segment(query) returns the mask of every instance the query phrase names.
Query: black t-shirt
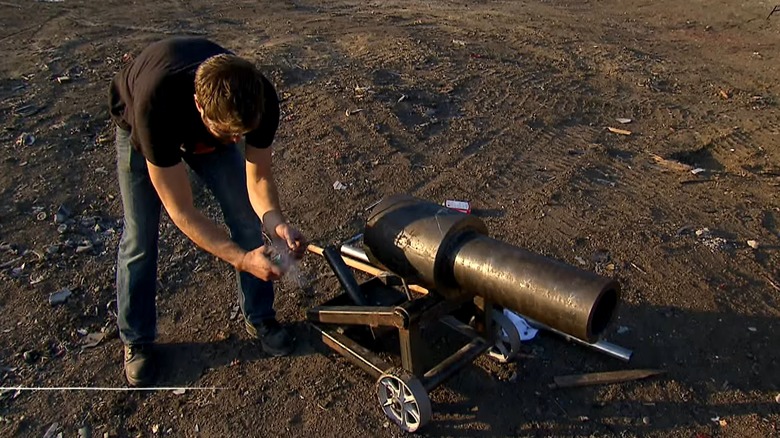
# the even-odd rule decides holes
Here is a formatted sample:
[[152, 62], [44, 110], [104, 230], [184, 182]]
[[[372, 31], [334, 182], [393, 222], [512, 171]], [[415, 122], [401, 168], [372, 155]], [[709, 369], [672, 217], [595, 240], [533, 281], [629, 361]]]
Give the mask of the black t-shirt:
[[[109, 90], [110, 115], [118, 126], [131, 132], [131, 141], [135, 148], [141, 152], [148, 161], [160, 167], [168, 167], [179, 163], [184, 155], [225, 147], [206, 129], [194, 101], [194, 82], [196, 70], [201, 63], [212, 56], [231, 52], [204, 38], [176, 37], [155, 42], [146, 48], [114, 77]], [[273, 85], [263, 76], [264, 94], [264, 107], [260, 125], [245, 136], [247, 145], [260, 148], [268, 148], [272, 144], [279, 122], [279, 100]]]

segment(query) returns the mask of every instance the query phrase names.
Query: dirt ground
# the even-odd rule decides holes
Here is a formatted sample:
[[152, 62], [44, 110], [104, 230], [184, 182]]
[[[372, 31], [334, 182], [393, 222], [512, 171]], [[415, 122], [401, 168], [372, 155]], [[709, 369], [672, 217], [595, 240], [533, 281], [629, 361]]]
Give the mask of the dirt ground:
[[[517, 362], [502, 366], [484, 356], [431, 393], [434, 417], [421, 436], [766, 437], [779, 435], [780, 324], [780, 153], [777, 102], [780, 95], [780, 14], [768, 18], [771, 2], [639, 0], [433, 1], [232, 1], [4, 0], [0, 4], [0, 218], [0, 384], [5, 387], [124, 387], [120, 341], [115, 337], [114, 265], [122, 214], [115, 173], [113, 139], [105, 103], [107, 84], [126, 58], [154, 40], [174, 34], [205, 35], [258, 63], [284, 96], [282, 123], [275, 144], [274, 166], [287, 216], [315, 243], [337, 242], [360, 232], [369, 206], [386, 194], [405, 192], [440, 203], [447, 199], [468, 199], [498, 239], [619, 279], [623, 287], [621, 307], [605, 338], [636, 351], [628, 365], [545, 334], [529, 342]], [[220, 388], [185, 392], [3, 391], [0, 395], [0, 436], [43, 436], [55, 422], [66, 438], [88, 425], [94, 436], [401, 436], [380, 411], [372, 380], [348, 362], [319, 345], [304, 321], [305, 311], [338, 293], [337, 283], [320, 257], [309, 255], [301, 267], [313, 287], [304, 291], [288, 280], [277, 285], [279, 318], [293, 325], [299, 342], [293, 357], [269, 358], [247, 337], [235, 312], [234, 276], [228, 266], [196, 248], [166, 219], [162, 228], [158, 302], [160, 339], [166, 365], [159, 385]], [[549, 389], [557, 375], [647, 367], [667, 370], [663, 376], [637, 382], [573, 389]], [[198, 188], [198, 203], [217, 221], [221, 214], [209, 194]], [[66, 287], [73, 293], [64, 304], [51, 306], [49, 296]], [[610, 132], [607, 127], [629, 130], [631, 135]]]

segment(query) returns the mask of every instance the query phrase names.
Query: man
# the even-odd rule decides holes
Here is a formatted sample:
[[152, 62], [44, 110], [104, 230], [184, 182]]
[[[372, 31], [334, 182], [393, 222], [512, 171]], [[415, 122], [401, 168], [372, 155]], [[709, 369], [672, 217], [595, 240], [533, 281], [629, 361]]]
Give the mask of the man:
[[[271, 147], [279, 122], [279, 101], [273, 86], [252, 64], [214, 43], [203, 38], [172, 38], [152, 43], [115, 76], [109, 89], [110, 113], [115, 123], [119, 181], [124, 211], [124, 228], [118, 251], [117, 276], [118, 326], [124, 346], [126, 377], [131, 386], [146, 386], [153, 382], [156, 372], [153, 344], [156, 334], [155, 292], [157, 269], [159, 219], [162, 205], [176, 226], [198, 246], [232, 265], [237, 271], [238, 296], [248, 333], [260, 340], [263, 350], [274, 357], [289, 354], [293, 348], [293, 337], [275, 319], [272, 282], [284, 274], [284, 261], [289, 254], [299, 259], [306, 248], [302, 234], [287, 223], [282, 214], [271, 166]], [[185, 163], [210, 189], [220, 204], [231, 237], [194, 207], [191, 187]], [[246, 145], [243, 157], [236, 144], [243, 139]], [[276, 244], [264, 244], [263, 229]]]

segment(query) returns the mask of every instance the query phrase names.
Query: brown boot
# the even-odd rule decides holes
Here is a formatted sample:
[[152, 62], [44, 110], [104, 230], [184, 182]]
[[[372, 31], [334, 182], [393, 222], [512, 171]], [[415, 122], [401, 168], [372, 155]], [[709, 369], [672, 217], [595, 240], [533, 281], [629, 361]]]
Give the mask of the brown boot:
[[156, 376], [156, 367], [154, 355], [154, 344], [134, 344], [134, 345], [124, 345], [124, 359], [125, 375], [130, 386], [137, 387], [144, 387], [149, 386], [153, 383]]

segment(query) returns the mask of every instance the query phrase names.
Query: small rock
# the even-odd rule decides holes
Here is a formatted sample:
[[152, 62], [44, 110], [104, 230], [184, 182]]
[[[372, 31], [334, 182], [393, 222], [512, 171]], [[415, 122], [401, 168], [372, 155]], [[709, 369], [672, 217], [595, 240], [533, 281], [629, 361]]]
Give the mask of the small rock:
[[158, 424], [154, 424], [153, 426], [152, 424], [151, 430], [153, 434], [157, 434], [159, 430], [159, 426]]
[[479, 410], [479, 406], [475, 406], [469, 410], [472, 412], [478, 412]]
[[90, 243], [91, 244], [79, 245], [76, 249], [76, 253], [80, 253], [79, 254], [91, 251], [93, 250], [94, 246]]
[[72, 293], [68, 288], [64, 288], [54, 293], [50, 294], [49, 301], [52, 306], [64, 303], [67, 299]]
[[23, 359], [24, 359], [26, 363], [31, 364], [37, 361], [40, 356], [40, 354], [36, 351], [32, 350], [28, 350], [23, 353]]
[[676, 235], [676, 236], [680, 236], [688, 234], [693, 230], [693, 226], [691, 225], [685, 225], [677, 230]]
[[628, 124], [632, 122], [632, 119], [628, 118], [617, 118], [616, 121], [622, 124]]
[[82, 226], [86, 228], [90, 228], [94, 226], [98, 220], [94, 217], [85, 217], [80, 220], [81, 226]]
[[748, 327], [748, 330], [751, 332], [757, 332], [757, 328], [755, 327]]
[[102, 226], [98, 223], [97, 225], [96, 223], [93, 229], [95, 233], [99, 233], [103, 232], [103, 230]]
[[576, 256], [575, 259], [580, 265], [587, 265], [587, 262], [581, 257], [580, 256]]
[[578, 417], [579, 421], [583, 422], [587, 422], [589, 421], [589, 417], [585, 416], [580, 416]]
[[67, 208], [62, 205], [60, 206], [59, 206], [57, 211], [55, 214], [55, 223], [60, 224], [64, 223], [69, 217], [71, 213], [70, 212]]
[[199, 426], [197, 423], [195, 426], [195, 432], [198, 433], [199, 433], [200, 429], [199, 430]]
[[385, 421], [383, 424], [383, 428], [388, 428], [390, 425], [389, 421]]
[[758, 241], [754, 240], [748, 240], [747, 243], [752, 249], [757, 249], [759, 248], [759, 244]]
[[80, 428], [79, 427], [78, 433], [78, 437], [81, 438], [91, 438], [92, 435], [90, 426], [87, 425]]
[[775, 397], [775, 399], [776, 403], [780, 404], [780, 393], [778, 393]]
[[647, 425], [651, 424], [649, 423], [651, 422], [649, 417], [646, 416], [642, 418], [642, 420], [643, 424]]
[[23, 133], [17, 138], [16, 145], [19, 146], [31, 146], [34, 144], [36, 139], [34, 135], [27, 133]]
[[711, 232], [708, 228], [703, 228], [695, 231], [695, 235], [698, 237], [706, 237], [710, 236]]
[[591, 260], [596, 263], [605, 263], [609, 261], [610, 259], [610, 255], [608, 251], [606, 250], [598, 250], [591, 256]]
[[173, 389], [173, 394], [177, 395], [181, 395], [185, 394], [186, 390], [187, 389], [182, 388], [178, 388], [174, 390]]
[[89, 333], [84, 339], [83, 348], [93, 348], [98, 346], [106, 337], [106, 333], [95, 332], [97, 333]]
[[617, 330], [617, 333], [620, 334], [624, 334], [629, 332], [630, 331], [629, 327], [623, 326], [619, 326]]

